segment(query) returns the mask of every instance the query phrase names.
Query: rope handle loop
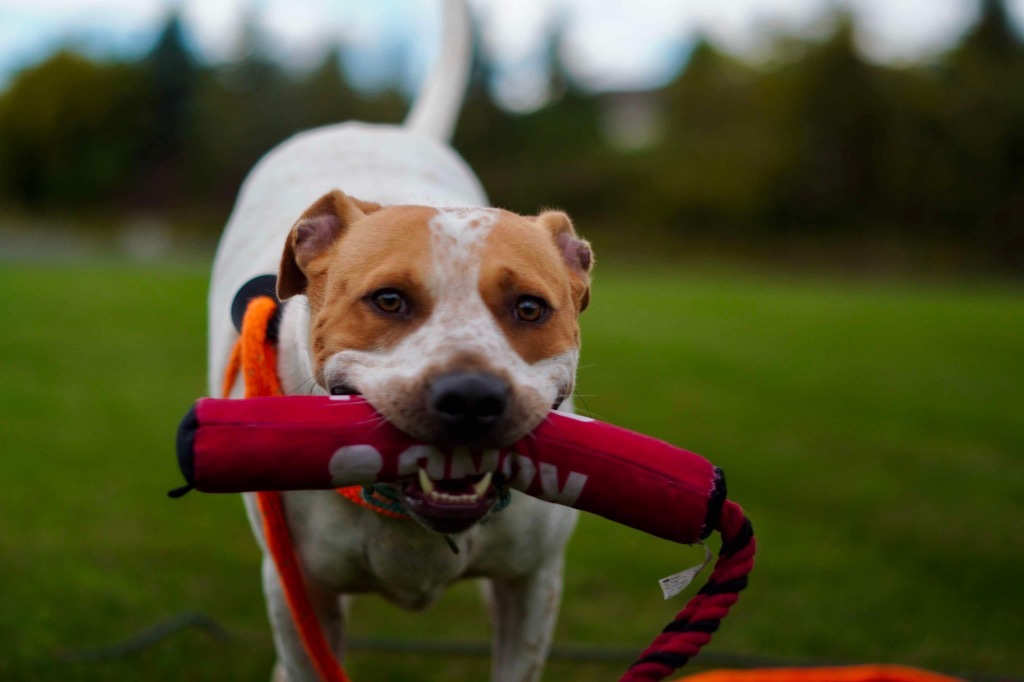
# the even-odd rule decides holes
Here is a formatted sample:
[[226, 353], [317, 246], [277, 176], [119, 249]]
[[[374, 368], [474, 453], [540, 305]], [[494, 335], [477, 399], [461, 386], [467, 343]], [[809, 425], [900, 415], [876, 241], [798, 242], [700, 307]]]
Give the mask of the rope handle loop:
[[652, 682], [663, 679], [684, 665], [708, 643], [733, 604], [738, 600], [738, 593], [748, 585], [748, 575], [752, 569], [756, 546], [752, 526], [739, 505], [727, 499], [715, 528], [722, 535], [722, 543], [714, 569], [707, 582], [662, 631], [623, 675], [619, 682]]

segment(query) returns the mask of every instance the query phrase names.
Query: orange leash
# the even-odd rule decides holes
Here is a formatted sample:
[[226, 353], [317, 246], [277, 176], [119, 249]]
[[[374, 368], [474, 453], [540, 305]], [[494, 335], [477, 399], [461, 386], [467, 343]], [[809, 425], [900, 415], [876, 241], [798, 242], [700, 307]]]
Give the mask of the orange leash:
[[[320, 680], [324, 682], [350, 682], [348, 677], [334, 656], [324, 636], [305, 588], [305, 583], [294, 548], [284, 509], [283, 496], [280, 492], [256, 492], [263, 523], [264, 538], [275, 563], [284, 589], [285, 597], [304, 648]], [[269, 297], [258, 297], [249, 302], [243, 321], [241, 334], [230, 357], [222, 389], [224, 397], [229, 397], [240, 370], [244, 377], [246, 398], [283, 395], [277, 372], [277, 351], [266, 339], [267, 325], [276, 310], [277, 303]]]

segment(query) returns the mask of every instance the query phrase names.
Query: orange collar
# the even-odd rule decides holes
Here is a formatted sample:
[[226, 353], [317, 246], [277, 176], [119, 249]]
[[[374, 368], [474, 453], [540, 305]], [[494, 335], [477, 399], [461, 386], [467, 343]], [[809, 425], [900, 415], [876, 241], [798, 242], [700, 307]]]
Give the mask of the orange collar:
[[393, 501], [385, 497], [374, 488], [357, 485], [335, 489], [339, 495], [353, 503], [373, 511], [380, 515], [391, 518], [408, 519], [410, 515], [395, 509]]

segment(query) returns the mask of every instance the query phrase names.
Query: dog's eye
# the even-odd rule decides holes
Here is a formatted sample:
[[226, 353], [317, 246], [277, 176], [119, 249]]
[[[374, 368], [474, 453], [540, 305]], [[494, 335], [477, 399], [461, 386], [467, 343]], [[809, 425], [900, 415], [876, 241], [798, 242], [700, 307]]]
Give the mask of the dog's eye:
[[395, 289], [382, 289], [375, 292], [371, 295], [371, 300], [375, 307], [382, 312], [390, 314], [405, 314], [408, 310], [408, 305], [403, 295]]
[[524, 322], [533, 323], [541, 321], [546, 315], [549, 309], [548, 305], [544, 300], [534, 296], [520, 296], [515, 303], [514, 313], [517, 320]]

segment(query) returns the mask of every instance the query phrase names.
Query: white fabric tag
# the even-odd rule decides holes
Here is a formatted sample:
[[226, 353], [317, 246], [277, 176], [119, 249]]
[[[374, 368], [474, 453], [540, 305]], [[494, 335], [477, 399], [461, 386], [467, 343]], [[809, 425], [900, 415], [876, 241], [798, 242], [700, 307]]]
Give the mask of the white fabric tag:
[[699, 543], [705, 550], [705, 560], [700, 564], [659, 580], [659, 584], [666, 600], [670, 599], [684, 590], [693, 580], [710, 562], [712, 558], [712, 554], [710, 548], [703, 543]]

